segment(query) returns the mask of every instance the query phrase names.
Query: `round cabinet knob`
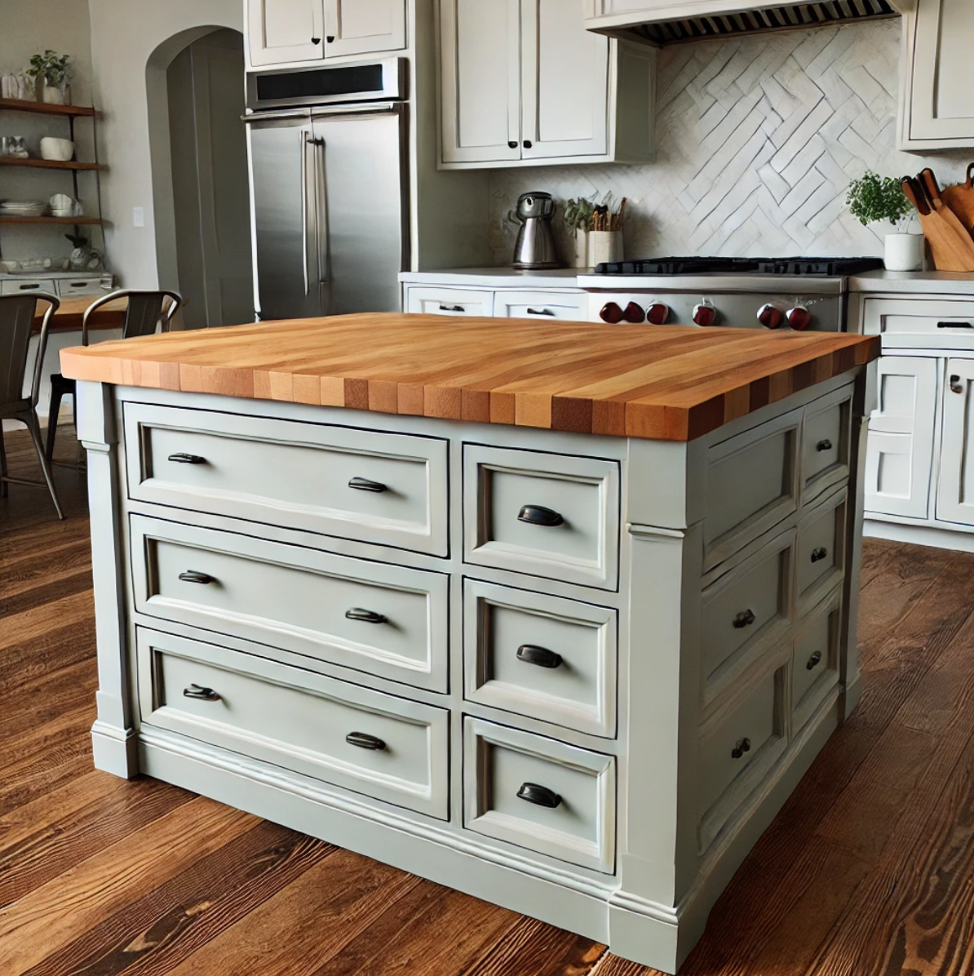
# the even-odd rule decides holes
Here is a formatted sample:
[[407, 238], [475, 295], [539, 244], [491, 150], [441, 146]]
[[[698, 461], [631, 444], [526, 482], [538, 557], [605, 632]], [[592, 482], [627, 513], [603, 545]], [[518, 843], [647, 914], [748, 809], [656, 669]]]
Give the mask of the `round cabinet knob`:
[[707, 302], [703, 302], [696, 305], [693, 310], [692, 317], [693, 322], [700, 326], [711, 326], [715, 324], [718, 314], [716, 308]]
[[785, 323], [785, 315], [782, 310], [770, 303], [767, 303], [760, 308], [757, 314], [758, 321], [765, 327], [769, 329], [778, 329]]
[[799, 305], [787, 310], [786, 317], [790, 327], [796, 330], [802, 331], [808, 328], [811, 323], [812, 318], [807, 308]]
[[617, 324], [623, 320], [624, 316], [623, 311], [617, 303], [609, 301], [603, 306], [599, 314], [601, 319], [606, 322], [612, 324]]
[[643, 308], [638, 304], [634, 302], [629, 302], [625, 309], [623, 314], [625, 321], [634, 324], [644, 322], [645, 314]]
[[669, 306], [661, 302], [654, 302], [646, 309], [646, 318], [651, 324], [658, 325], [663, 325], [668, 321], [671, 311]]

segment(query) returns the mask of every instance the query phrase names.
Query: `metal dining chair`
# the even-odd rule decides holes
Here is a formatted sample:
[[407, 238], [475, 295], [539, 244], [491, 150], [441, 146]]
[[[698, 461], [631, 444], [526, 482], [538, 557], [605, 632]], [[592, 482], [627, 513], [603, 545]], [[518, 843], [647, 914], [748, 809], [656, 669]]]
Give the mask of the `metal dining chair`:
[[[95, 300], [84, 312], [82, 322], [82, 345], [89, 346], [89, 317], [105, 304], [122, 299], [127, 300], [122, 332], [122, 339], [153, 334], [160, 325], [163, 332], [168, 331], [173, 318], [184, 301], [179, 294], [170, 290], [145, 290], [123, 289], [108, 293]], [[51, 375], [51, 396], [49, 410], [46, 449], [47, 460], [53, 463], [53, 458], [58, 416], [62, 398], [66, 395], [75, 396], [75, 381], [57, 373]]]
[[[61, 302], [53, 295], [41, 292], [0, 296], [0, 496], [7, 497], [9, 483], [48, 487], [59, 518], [63, 520], [64, 514], [53, 482], [50, 465], [41, 441], [40, 427], [36, 411], [51, 318]], [[43, 482], [9, 476], [3, 443], [2, 422], [5, 418], [26, 424], [38, 456], [44, 478]], [[40, 300], [48, 304], [41, 323], [29, 396], [25, 397], [23, 391], [30, 353], [29, 348], [37, 306]]]

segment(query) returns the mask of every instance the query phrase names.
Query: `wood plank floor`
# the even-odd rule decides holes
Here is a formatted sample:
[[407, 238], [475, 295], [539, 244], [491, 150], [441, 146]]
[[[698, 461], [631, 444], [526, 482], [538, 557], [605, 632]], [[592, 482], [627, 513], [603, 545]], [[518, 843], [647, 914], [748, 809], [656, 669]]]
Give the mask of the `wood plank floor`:
[[[601, 945], [460, 894], [163, 783], [142, 779], [127, 783], [92, 769], [89, 739], [96, 679], [88, 532], [83, 476], [60, 467], [55, 473], [69, 519], [59, 524], [44, 490], [15, 486], [0, 504], [0, 974], [652, 974], [608, 953]], [[832, 739], [715, 906], [705, 936], [682, 970], [691, 974], [966, 974], [974, 966], [974, 556], [867, 540], [864, 556], [860, 634], [865, 692], [855, 716]], [[28, 476], [36, 467], [24, 436], [7, 434], [11, 467]], [[59, 440], [59, 456], [78, 457], [69, 428]]]

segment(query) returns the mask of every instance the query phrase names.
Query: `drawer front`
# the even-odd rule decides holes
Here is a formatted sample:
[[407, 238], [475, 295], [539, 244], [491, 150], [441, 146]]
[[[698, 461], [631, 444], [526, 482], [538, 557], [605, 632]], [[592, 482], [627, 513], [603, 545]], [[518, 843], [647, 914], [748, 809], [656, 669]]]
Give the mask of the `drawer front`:
[[464, 558], [469, 563], [510, 570], [607, 589], [615, 589], [618, 578], [619, 514], [619, 467], [617, 462], [466, 444], [464, 448]]
[[57, 279], [57, 293], [59, 297], [78, 296], [100, 296], [110, 290], [101, 286], [100, 278]]
[[700, 632], [701, 652], [701, 668], [705, 701], [710, 699], [784, 636], [793, 619], [793, 606], [791, 596], [796, 532], [791, 530], [776, 538], [755, 554], [725, 573], [703, 591]]
[[586, 319], [587, 295], [581, 292], [576, 294], [540, 291], [535, 292], [527, 291], [501, 290], [494, 293], [493, 316], [535, 319], [542, 321], [559, 320], [582, 321]]
[[482, 291], [470, 289], [430, 286], [407, 286], [405, 292], [405, 308], [407, 312], [453, 316], [493, 317], [493, 292], [489, 290]]
[[447, 556], [447, 443], [443, 440], [300, 422], [128, 403], [124, 408], [129, 498], [440, 555]]
[[0, 295], [7, 295], [34, 292], [45, 292], [53, 294], [57, 291], [53, 280], [33, 280], [21, 278], [10, 279], [6, 278], [0, 278]]
[[447, 690], [448, 579], [446, 575], [328, 554], [303, 548], [134, 515], [131, 519], [133, 581], [136, 611], [149, 616], [180, 622], [262, 643], [298, 656], [297, 662], [311, 668], [315, 661], [329, 662], [434, 691]]
[[180, 733], [222, 748], [441, 819], [448, 819], [448, 712], [202, 642], [139, 628], [137, 645], [140, 719], [143, 723]]
[[578, 748], [554, 740], [467, 717], [464, 722], [464, 825], [470, 830], [571, 863], [611, 874], [614, 869], [615, 837], [615, 775], [614, 758]]
[[708, 457], [706, 517], [704, 525], [704, 570], [712, 568], [797, 509], [798, 501], [798, 438], [801, 410], [788, 413], [711, 448]]
[[969, 300], [943, 299], [928, 297], [921, 300], [905, 298], [866, 298], [863, 305], [864, 313], [863, 330], [866, 334], [881, 335], [883, 349], [919, 348], [969, 350], [974, 348], [974, 302]]
[[800, 729], [810, 717], [826, 693], [835, 686], [838, 680], [838, 645], [840, 630], [841, 606], [841, 594], [837, 591], [821, 605], [813, 610], [802, 623], [800, 631], [795, 640], [792, 667], [792, 704], [793, 726], [795, 730]]
[[616, 710], [617, 614], [611, 609], [468, 579], [464, 581], [464, 654], [465, 696], [469, 700], [580, 731], [608, 737], [615, 736]]
[[807, 408], [804, 422], [802, 444], [802, 503], [814, 498], [827, 489], [847, 479], [849, 475], [849, 458], [851, 434], [851, 391], [843, 390]]
[[797, 588], [798, 612], [803, 614], [837, 584], [843, 575], [845, 562], [845, 533], [847, 492], [843, 489], [812, 510], [800, 520], [798, 528], [797, 555]]

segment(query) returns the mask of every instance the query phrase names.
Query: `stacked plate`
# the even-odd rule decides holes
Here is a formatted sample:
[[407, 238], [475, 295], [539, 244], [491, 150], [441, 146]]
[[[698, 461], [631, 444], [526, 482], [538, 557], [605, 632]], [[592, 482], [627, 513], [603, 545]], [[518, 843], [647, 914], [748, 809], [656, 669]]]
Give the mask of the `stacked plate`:
[[8, 200], [0, 203], [0, 216], [19, 217], [37, 217], [43, 215], [47, 205], [41, 201], [14, 201]]

